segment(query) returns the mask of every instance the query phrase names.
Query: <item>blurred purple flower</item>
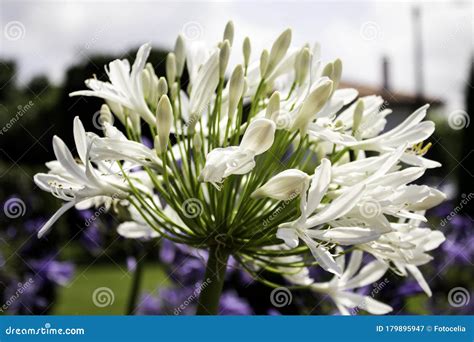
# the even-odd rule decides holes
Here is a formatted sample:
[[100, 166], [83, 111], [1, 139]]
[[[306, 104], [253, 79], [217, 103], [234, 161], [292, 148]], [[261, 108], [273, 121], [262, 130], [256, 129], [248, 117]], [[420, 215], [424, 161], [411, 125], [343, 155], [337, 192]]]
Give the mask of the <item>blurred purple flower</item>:
[[219, 310], [220, 315], [252, 315], [253, 312], [248, 302], [243, 298], [238, 296], [238, 295], [234, 290], [224, 291], [220, 299]]
[[161, 303], [159, 298], [155, 296], [150, 293], [145, 293], [140, 296], [140, 297], [136, 311], [137, 315], [157, 315], [162, 314], [162, 308]]
[[127, 268], [129, 272], [135, 272], [137, 265], [137, 261], [135, 257], [131, 256], [128, 256], [126, 260]]
[[40, 293], [42, 285], [35, 281], [31, 277], [22, 283], [13, 282], [6, 288], [5, 293], [4, 304], [8, 306], [8, 312], [14, 314], [22, 313], [31, 314], [40, 310], [44, 310], [48, 305], [48, 301]]
[[24, 223], [24, 227], [28, 233], [33, 234], [33, 233], [37, 233], [47, 220], [44, 218], [38, 217], [40, 218], [36, 218], [28, 220]]
[[45, 258], [40, 260], [34, 260], [28, 263], [33, 267], [33, 271], [36, 272], [36, 276], [40, 278], [43, 281], [48, 280], [63, 286], [67, 284], [73, 276], [75, 269], [74, 265], [70, 262], [62, 262], [54, 260], [51, 258]]
[[92, 254], [96, 254], [102, 249], [101, 247], [102, 237], [100, 233], [99, 227], [95, 224], [91, 224], [89, 227], [85, 228], [82, 232], [81, 238], [81, 242], [85, 248], [91, 252]]

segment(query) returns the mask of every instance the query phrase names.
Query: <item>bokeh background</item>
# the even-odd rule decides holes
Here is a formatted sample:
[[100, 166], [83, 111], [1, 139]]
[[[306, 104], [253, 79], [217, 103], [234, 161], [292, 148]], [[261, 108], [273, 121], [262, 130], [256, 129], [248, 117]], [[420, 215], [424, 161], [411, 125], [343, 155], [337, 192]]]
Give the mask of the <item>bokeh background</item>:
[[[423, 103], [431, 103], [429, 118], [438, 124], [429, 156], [443, 163], [443, 168], [431, 170], [423, 181], [446, 192], [449, 200], [431, 213], [429, 225], [444, 232], [448, 240], [433, 253], [434, 261], [422, 268], [434, 296], [428, 299], [412, 278], [400, 278], [389, 272], [381, 282], [360, 290], [395, 307], [393, 314], [474, 314], [473, 236], [473, 125], [469, 122], [473, 109], [473, 5], [471, 1], [245, 1], [231, 2], [173, 1], [46, 1], [0, 0], [0, 314], [122, 314], [130, 312], [129, 303], [135, 279], [141, 279], [137, 314], [177, 314], [176, 308], [188, 299], [203, 275], [205, 254], [163, 241], [128, 241], [119, 237], [115, 230], [118, 222], [103, 210], [71, 211], [58, 222], [53, 233], [43, 240], [36, 240], [35, 233], [60, 204], [55, 198], [39, 190], [31, 180], [34, 173], [45, 170], [44, 162], [53, 159], [51, 139], [58, 134], [72, 147], [72, 119], [78, 114], [89, 130], [97, 130], [93, 121], [102, 101], [93, 98], [69, 97], [70, 92], [85, 88], [83, 81], [93, 75], [105, 79], [104, 64], [116, 58], [133, 59], [138, 46], [149, 41], [154, 47], [150, 60], [159, 75], [164, 75], [164, 58], [179, 33], [189, 41], [202, 40], [211, 45], [220, 39], [226, 22], [233, 19], [236, 29], [235, 46], [231, 63], [241, 57], [238, 50], [245, 36], [251, 37], [253, 52], [270, 47], [277, 34], [288, 27], [293, 27], [293, 44], [320, 41], [325, 62], [340, 57], [344, 62], [343, 83], [358, 89], [361, 95], [378, 94], [384, 97], [387, 105], [394, 109], [388, 126], [397, 123]], [[303, 291], [294, 292], [291, 304], [281, 307], [272, 306], [270, 299], [271, 289], [254, 282], [231, 262], [220, 307], [223, 314], [333, 314], [333, 307], [328, 299]], [[178, 314], [192, 313], [193, 302]]]

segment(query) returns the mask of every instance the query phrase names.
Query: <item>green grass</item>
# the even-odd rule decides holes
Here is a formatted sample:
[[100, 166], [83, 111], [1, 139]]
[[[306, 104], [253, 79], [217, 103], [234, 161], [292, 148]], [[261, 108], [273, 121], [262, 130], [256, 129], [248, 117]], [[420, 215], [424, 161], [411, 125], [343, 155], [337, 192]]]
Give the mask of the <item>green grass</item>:
[[[71, 280], [70, 284], [59, 289], [58, 296], [52, 314], [59, 315], [124, 315], [132, 281], [132, 273], [127, 272], [127, 270], [117, 265], [94, 265], [90, 267], [79, 267], [76, 269], [75, 278]], [[144, 266], [141, 291], [154, 291], [167, 285], [168, 283], [165, 272], [158, 266], [150, 264]], [[111, 290], [113, 294], [113, 302], [109, 300], [112, 304], [102, 307], [95, 305], [93, 301], [93, 292], [100, 287], [105, 287]]]

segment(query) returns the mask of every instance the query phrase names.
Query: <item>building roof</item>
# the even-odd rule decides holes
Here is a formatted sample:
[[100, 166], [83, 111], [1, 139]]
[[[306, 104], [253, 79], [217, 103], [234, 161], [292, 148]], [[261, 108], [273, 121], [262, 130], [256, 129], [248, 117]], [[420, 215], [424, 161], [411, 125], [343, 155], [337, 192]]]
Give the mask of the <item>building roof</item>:
[[428, 103], [432, 106], [444, 106], [444, 101], [438, 98], [431, 97], [425, 96], [419, 97], [413, 93], [391, 90], [381, 87], [371, 86], [349, 81], [342, 81], [340, 84], [340, 88], [354, 88], [358, 90], [360, 96], [376, 95], [380, 95], [392, 105], [407, 106], [416, 106], [420, 104]]

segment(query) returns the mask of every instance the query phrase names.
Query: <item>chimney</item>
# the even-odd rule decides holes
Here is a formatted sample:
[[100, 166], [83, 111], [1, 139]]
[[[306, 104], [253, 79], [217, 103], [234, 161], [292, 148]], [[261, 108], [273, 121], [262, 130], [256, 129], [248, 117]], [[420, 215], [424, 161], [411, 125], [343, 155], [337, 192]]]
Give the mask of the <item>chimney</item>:
[[415, 4], [412, 8], [413, 34], [414, 38], [413, 40], [414, 44], [414, 62], [415, 68], [414, 72], [415, 80], [415, 89], [417, 100], [416, 108], [421, 104], [424, 93], [424, 88], [423, 57], [423, 45], [421, 21], [421, 8]]
[[389, 62], [389, 58], [387, 56], [383, 56], [382, 59], [382, 82], [383, 92], [386, 92], [391, 90], [390, 87]]

